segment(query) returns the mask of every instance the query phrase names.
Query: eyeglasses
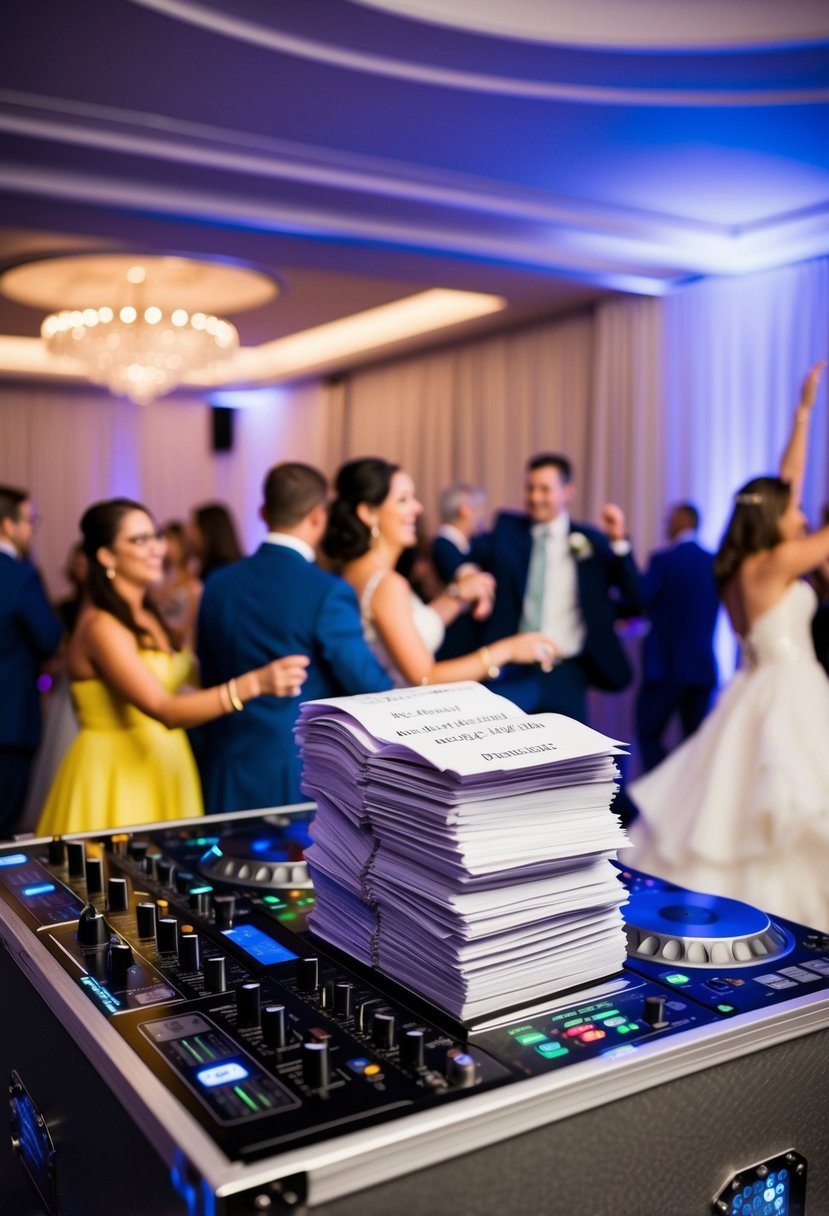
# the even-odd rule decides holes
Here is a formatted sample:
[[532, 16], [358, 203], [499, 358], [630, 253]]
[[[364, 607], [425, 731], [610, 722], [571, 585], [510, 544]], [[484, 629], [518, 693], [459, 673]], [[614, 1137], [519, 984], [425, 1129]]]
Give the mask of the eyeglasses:
[[146, 548], [154, 542], [166, 544], [166, 538], [162, 530], [153, 532], [138, 534], [134, 536], [124, 538], [127, 542], [139, 548]]

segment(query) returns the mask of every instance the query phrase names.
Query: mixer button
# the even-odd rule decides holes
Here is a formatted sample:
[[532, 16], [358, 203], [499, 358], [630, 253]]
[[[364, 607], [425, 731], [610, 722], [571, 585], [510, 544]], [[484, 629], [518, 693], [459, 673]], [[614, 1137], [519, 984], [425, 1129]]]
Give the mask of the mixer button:
[[119, 912], [128, 910], [129, 904], [129, 900], [127, 882], [125, 878], [117, 877], [112, 877], [108, 879], [107, 888], [107, 905], [109, 910], [113, 912]]
[[226, 960], [224, 956], [214, 956], [204, 959], [204, 975], [206, 991], [213, 993], [220, 993], [227, 990], [226, 975]]
[[269, 1005], [262, 1010], [261, 1021], [263, 1040], [266, 1046], [277, 1049], [283, 1048], [286, 1044], [285, 1007], [280, 1005]]
[[319, 985], [319, 961], [316, 956], [297, 959], [297, 981], [300, 991], [308, 993], [316, 992]]
[[142, 902], [137, 905], [136, 911], [137, 931], [140, 938], [145, 939], [154, 938], [156, 934], [156, 907], [154, 903], [148, 902]]

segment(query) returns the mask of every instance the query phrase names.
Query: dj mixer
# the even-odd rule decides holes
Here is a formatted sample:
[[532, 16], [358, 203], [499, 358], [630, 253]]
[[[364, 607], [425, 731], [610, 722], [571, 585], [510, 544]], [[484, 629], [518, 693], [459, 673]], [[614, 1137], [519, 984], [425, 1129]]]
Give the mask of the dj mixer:
[[17, 841], [0, 847], [0, 1064], [9, 1084], [10, 1141], [0, 1155], [0, 1211], [6, 1216], [245, 1216], [308, 1212], [318, 1216], [484, 1216], [489, 1213], [606, 1216], [803, 1216], [829, 1213], [829, 938], [750, 906], [694, 892], [619, 868], [630, 897], [623, 911], [629, 956], [623, 970], [601, 983], [471, 1025], [460, 1024], [413, 992], [316, 940], [306, 922], [315, 898], [303, 856], [313, 807], [303, 806], [62, 839]]

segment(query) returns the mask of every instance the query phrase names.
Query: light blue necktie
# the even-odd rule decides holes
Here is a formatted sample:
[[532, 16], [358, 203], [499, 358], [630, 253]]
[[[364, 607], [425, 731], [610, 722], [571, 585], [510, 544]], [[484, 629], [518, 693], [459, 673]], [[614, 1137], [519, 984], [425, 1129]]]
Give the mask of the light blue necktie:
[[546, 580], [547, 558], [547, 545], [550, 534], [548, 528], [540, 528], [534, 536], [529, 565], [520, 631], [525, 632], [537, 631], [541, 629], [543, 614]]

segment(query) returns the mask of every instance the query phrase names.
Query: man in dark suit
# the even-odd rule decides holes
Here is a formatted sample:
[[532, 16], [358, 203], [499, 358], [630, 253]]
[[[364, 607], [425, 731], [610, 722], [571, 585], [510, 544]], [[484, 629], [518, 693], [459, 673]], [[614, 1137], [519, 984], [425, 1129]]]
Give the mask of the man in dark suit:
[[40, 694], [37, 683], [40, 666], [57, 648], [64, 630], [47, 599], [37, 571], [28, 558], [36, 518], [28, 492], [0, 485], [0, 686], [3, 694], [0, 698], [0, 839], [13, 836], [23, 809], [33, 761], [40, 737]]
[[641, 603], [641, 581], [625, 531], [624, 513], [611, 503], [602, 510], [605, 532], [569, 519], [569, 506], [573, 496], [572, 466], [567, 456], [547, 452], [531, 459], [526, 470], [526, 514], [501, 512], [492, 531], [473, 541], [471, 557], [496, 577], [496, 596], [492, 614], [484, 624], [483, 643], [523, 630], [540, 629], [557, 642], [557, 659], [551, 672], [535, 668], [506, 667], [494, 688], [528, 712], [553, 711], [587, 721], [586, 694], [588, 686], [616, 692], [629, 685], [632, 670], [614, 628], [622, 608], [633, 614]]
[[636, 702], [637, 736], [643, 772], [653, 768], [667, 755], [663, 738], [674, 715], [678, 713], [683, 740], [696, 730], [707, 713], [718, 678], [713, 639], [719, 610], [719, 600], [713, 575], [713, 555], [698, 543], [699, 512], [692, 503], [679, 503], [671, 509], [666, 527], [670, 546], [652, 553], [644, 579], [646, 616], [650, 627], [644, 641], [642, 679]]
[[[439, 508], [441, 523], [432, 541], [431, 552], [434, 568], [442, 583], [451, 589], [457, 569], [470, 559], [472, 537], [481, 532], [487, 496], [481, 488], [458, 481], [445, 488], [440, 495]], [[470, 654], [479, 647], [480, 625], [468, 612], [463, 612], [447, 627], [444, 641], [434, 657], [440, 661]]]
[[210, 724], [200, 761], [207, 813], [222, 813], [300, 802], [300, 755], [292, 734], [301, 701], [389, 689], [393, 684], [364, 641], [356, 596], [347, 583], [315, 566], [315, 551], [327, 521], [328, 486], [323, 475], [307, 465], [286, 462], [271, 469], [266, 478], [261, 516], [269, 532], [255, 554], [214, 573], [205, 587], [199, 613], [197, 636], [203, 683], [210, 685], [227, 681], [233, 674], [284, 655], [305, 653], [311, 660], [300, 698], [263, 697], [245, 705], [244, 712], [225, 716]]

